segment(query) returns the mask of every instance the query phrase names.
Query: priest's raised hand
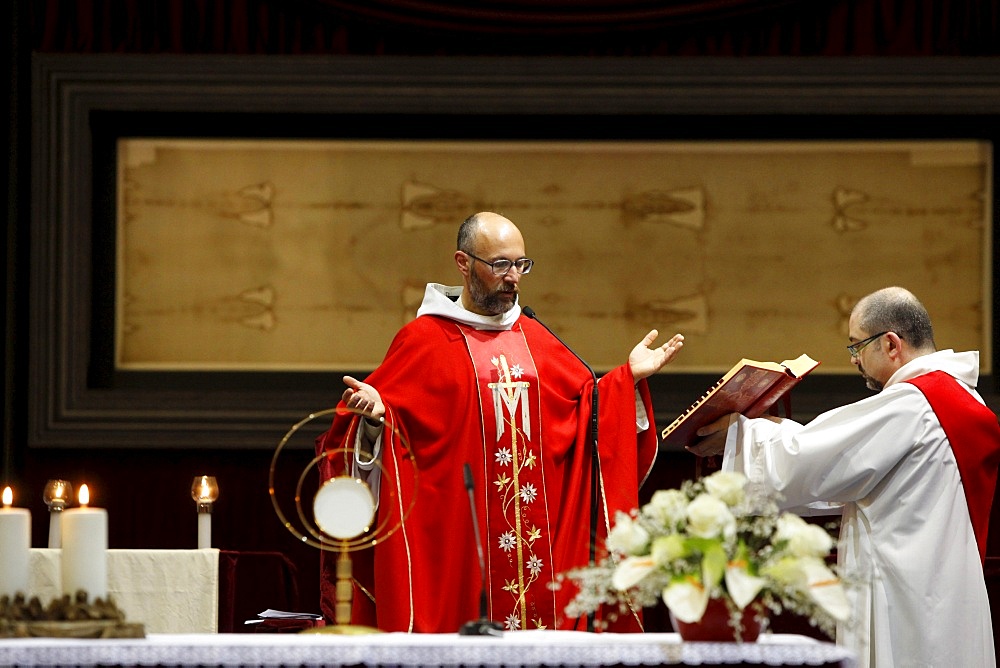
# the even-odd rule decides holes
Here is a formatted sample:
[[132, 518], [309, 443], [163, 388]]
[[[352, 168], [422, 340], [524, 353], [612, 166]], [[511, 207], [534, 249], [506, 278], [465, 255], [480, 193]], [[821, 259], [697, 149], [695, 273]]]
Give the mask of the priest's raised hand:
[[683, 346], [684, 336], [676, 333], [669, 341], [660, 346], [650, 347], [658, 336], [658, 331], [654, 328], [645, 336], [641, 342], [634, 347], [629, 356], [629, 364], [634, 380], [637, 382], [650, 376], [672, 361]]

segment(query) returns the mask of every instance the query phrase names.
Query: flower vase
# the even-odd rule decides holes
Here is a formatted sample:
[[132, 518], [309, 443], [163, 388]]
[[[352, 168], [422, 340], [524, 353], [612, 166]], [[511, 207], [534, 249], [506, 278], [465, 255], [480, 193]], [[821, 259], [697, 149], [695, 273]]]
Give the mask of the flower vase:
[[725, 598], [713, 598], [708, 601], [707, 607], [701, 619], [691, 623], [682, 622], [670, 614], [671, 622], [683, 641], [734, 642], [755, 642], [766, 623], [766, 608], [758, 602], [752, 603], [744, 608], [740, 620], [740, 628], [734, 628], [732, 621], [733, 616]]

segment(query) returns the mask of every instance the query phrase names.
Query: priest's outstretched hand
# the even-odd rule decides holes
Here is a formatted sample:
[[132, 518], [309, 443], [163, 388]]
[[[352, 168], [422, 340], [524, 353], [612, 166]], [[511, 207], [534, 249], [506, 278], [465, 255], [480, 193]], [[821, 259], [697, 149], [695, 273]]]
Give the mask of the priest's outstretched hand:
[[650, 347], [658, 336], [658, 331], [653, 328], [631, 352], [629, 356], [629, 364], [634, 380], [637, 382], [654, 374], [667, 364], [671, 362], [683, 345], [684, 337], [678, 333], [663, 345], [655, 347]]
[[362, 382], [350, 376], [344, 376], [343, 381], [348, 387], [342, 395], [342, 399], [346, 406], [364, 416], [377, 420], [381, 419], [385, 413], [385, 407], [378, 392], [373, 386]]

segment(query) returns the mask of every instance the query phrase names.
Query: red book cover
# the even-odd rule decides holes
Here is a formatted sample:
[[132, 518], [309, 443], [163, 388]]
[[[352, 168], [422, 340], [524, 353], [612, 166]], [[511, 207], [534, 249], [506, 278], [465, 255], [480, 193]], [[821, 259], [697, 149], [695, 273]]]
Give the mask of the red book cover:
[[793, 360], [786, 360], [780, 363], [742, 359], [698, 400], [661, 432], [661, 437], [665, 443], [683, 447], [695, 442], [697, 429], [713, 422], [724, 415], [735, 412], [752, 418], [761, 416], [778, 400], [820, 363], [804, 354]]

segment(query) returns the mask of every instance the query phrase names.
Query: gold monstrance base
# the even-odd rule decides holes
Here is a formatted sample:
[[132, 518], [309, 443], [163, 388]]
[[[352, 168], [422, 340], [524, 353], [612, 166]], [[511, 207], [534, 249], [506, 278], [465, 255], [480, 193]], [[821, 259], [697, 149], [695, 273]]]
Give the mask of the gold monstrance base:
[[335, 614], [337, 624], [307, 629], [299, 633], [351, 635], [360, 635], [382, 633], [378, 628], [362, 625], [350, 625], [353, 592], [352, 579], [352, 562], [347, 551], [342, 549], [337, 561], [336, 572], [337, 577]]

